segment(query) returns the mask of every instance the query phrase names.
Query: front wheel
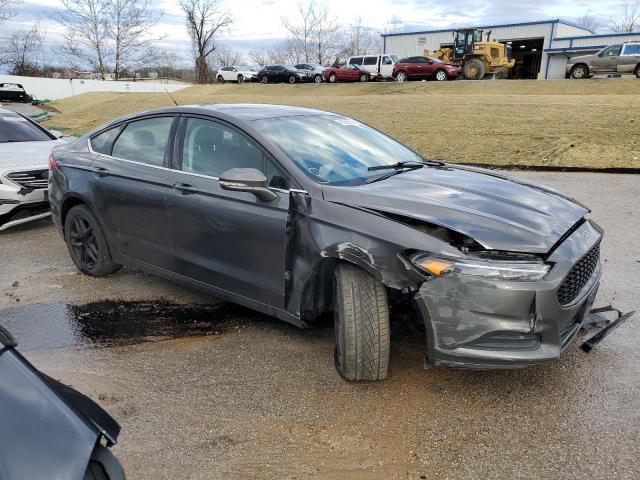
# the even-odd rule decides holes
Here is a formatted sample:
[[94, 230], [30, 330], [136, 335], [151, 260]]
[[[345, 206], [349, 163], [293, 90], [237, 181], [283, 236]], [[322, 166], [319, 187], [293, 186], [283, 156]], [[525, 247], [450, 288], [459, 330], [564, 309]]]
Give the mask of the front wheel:
[[446, 81], [448, 78], [448, 74], [443, 70], [438, 70], [435, 75], [435, 79], [438, 81]]
[[66, 243], [73, 262], [82, 273], [92, 276], [99, 277], [107, 275], [120, 269], [122, 266], [112, 261], [109, 247], [104, 234], [96, 218], [88, 207], [84, 205], [77, 205], [69, 210], [65, 219], [64, 234]]
[[224, 78], [220, 75], [218, 75], [217, 79], [217, 83], [222, 84], [225, 82]]
[[334, 317], [336, 346], [334, 356], [336, 368], [345, 379], [355, 381], [372, 381], [383, 380], [387, 375], [390, 351], [389, 309], [386, 291], [384, 285], [364, 270], [350, 264], [339, 264], [335, 273], [335, 298]]
[[288, 83], [292, 84], [296, 83], [296, 77], [293, 75], [292, 75], [288, 77]]
[[370, 79], [369, 78], [367, 74], [361, 74], [359, 78], [359, 81], [362, 82], [366, 82]]
[[263, 84], [267, 84], [269, 81], [267, 76], [263, 76], [261, 81]]
[[480, 80], [484, 78], [485, 74], [485, 67], [483, 62], [480, 59], [474, 58], [465, 63], [463, 69], [464, 77], [469, 80]]
[[238, 74], [237, 81], [239, 83], [244, 83], [245, 79], [243, 75], [241, 73], [239, 76]]
[[636, 77], [640, 79], [640, 64], [636, 67], [635, 72]]
[[318, 84], [322, 83], [322, 76], [318, 74], [314, 76], [314, 81], [317, 85]]
[[579, 64], [573, 67], [571, 71], [571, 77], [574, 79], [583, 79], [587, 77], [588, 75], [588, 68], [584, 65]]
[[399, 72], [398, 72], [396, 76], [396, 81], [400, 82], [404, 82], [408, 80], [407, 74], [403, 71]]

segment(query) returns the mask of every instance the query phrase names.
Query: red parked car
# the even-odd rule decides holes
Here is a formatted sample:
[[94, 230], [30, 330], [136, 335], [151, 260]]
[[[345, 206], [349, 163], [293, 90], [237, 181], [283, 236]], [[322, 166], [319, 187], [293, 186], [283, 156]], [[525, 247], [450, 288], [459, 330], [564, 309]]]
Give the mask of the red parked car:
[[354, 81], [366, 82], [371, 79], [371, 74], [369, 72], [359, 65], [346, 64], [340, 67], [329, 67], [324, 70], [323, 74], [324, 80], [333, 83], [340, 81]]
[[445, 81], [451, 78], [456, 78], [461, 75], [462, 69], [458, 66], [445, 63], [435, 58], [420, 56], [402, 58], [395, 64], [392, 76], [398, 81], [403, 81], [415, 79], [421, 79], [434, 78], [438, 81]]

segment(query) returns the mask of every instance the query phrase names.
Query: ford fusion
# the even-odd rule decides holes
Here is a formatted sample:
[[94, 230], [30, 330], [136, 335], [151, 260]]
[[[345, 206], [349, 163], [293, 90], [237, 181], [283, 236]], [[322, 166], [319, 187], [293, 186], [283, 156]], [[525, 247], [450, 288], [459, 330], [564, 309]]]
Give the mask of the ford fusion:
[[302, 327], [313, 327], [333, 316], [335, 327], [335, 364], [340, 374], [348, 380], [381, 380], [387, 376], [390, 348], [389, 317], [425, 326], [427, 364], [474, 368], [517, 368], [557, 359], [579, 330], [597, 292], [601, 271], [599, 252], [603, 231], [587, 217], [589, 209], [556, 191], [493, 171], [429, 161], [395, 140], [352, 118], [321, 111], [281, 105], [235, 105], [187, 106], [148, 111], [112, 121], [70, 144], [54, 149], [50, 187], [53, 218], [67, 244], [72, 259], [83, 273], [94, 276], [108, 275], [124, 265], [146, 270], [257, 310]]

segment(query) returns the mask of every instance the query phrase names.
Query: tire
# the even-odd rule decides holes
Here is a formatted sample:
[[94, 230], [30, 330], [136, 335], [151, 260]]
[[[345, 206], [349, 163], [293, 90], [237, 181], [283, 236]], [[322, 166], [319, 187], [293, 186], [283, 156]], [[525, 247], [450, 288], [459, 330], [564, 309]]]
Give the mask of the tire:
[[636, 77], [640, 79], [640, 64], [636, 67], [635, 72]]
[[288, 83], [291, 84], [295, 84], [296, 82], [296, 77], [294, 75], [290, 75], [288, 78]]
[[317, 85], [318, 84], [322, 83], [323, 80], [321, 74], [320, 76], [319, 74], [314, 76], [314, 81]]
[[65, 218], [64, 235], [70, 256], [78, 269], [86, 275], [97, 277], [105, 276], [120, 269], [122, 266], [112, 261], [109, 247], [101, 227], [90, 209], [84, 205], [77, 205], [69, 210]]
[[366, 74], [361, 74], [359, 78], [359, 81], [362, 82], [367, 82], [369, 80], [369, 76]]
[[110, 450], [101, 445], [97, 445], [93, 451], [88, 465], [84, 475], [83, 480], [125, 480], [125, 474], [122, 467]]
[[267, 76], [263, 76], [261, 80], [261, 81], [263, 84], [267, 84], [269, 81], [269, 80]]
[[245, 79], [243, 75], [241, 74], [239, 74], [237, 78], [237, 82], [240, 83], [244, 83]]
[[407, 72], [401, 71], [397, 73], [396, 77], [396, 81], [400, 82], [404, 82], [408, 80], [408, 77], [406, 73]]
[[589, 74], [587, 65], [582, 64], [576, 64], [571, 70], [571, 78], [576, 79], [583, 79], [587, 78]]
[[332, 83], [336, 83], [337, 79], [337, 77], [335, 73], [332, 73], [329, 77], [329, 82]]
[[389, 310], [386, 291], [384, 285], [362, 269], [348, 264], [340, 264], [335, 271], [335, 310], [334, 319], [336, 344], [334, 356], [336, 369], [345, 379], [353, 381], [378, 381], [386, 378], [388, 369], [390, 349]]
[[464, 77], [469, 80], [480, 80], [484, 78], [485, 74], [485, 69], [484, 64], [480, 59], [474, 58], [465, 63], [463, 69]]
[[217, 78], [217, 83], [221, 84], [225, 83], [225, 82], [224, 78], [220, 75], [218, 75]]
[[447, 73], [445, 70], [439, 69], [441, 70], [436, 71], [435, 76], [436, 77], [434, 77], [436, 81], [445, 81], [449, 78]]

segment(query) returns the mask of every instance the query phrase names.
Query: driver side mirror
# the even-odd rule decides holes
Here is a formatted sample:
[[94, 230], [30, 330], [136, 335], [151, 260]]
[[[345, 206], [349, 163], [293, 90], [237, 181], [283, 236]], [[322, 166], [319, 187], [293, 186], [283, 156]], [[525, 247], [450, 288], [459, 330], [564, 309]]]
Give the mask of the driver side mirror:
[[270, 202], [278, 198], [277, 194], [268, 188], [267, 179], [262, 171], [252, 168], [234, 168], [223, 173], [220, 177], [219, 182], [222, 189], [226, 190], [253, 193], [259, 199], [266, 202]]

